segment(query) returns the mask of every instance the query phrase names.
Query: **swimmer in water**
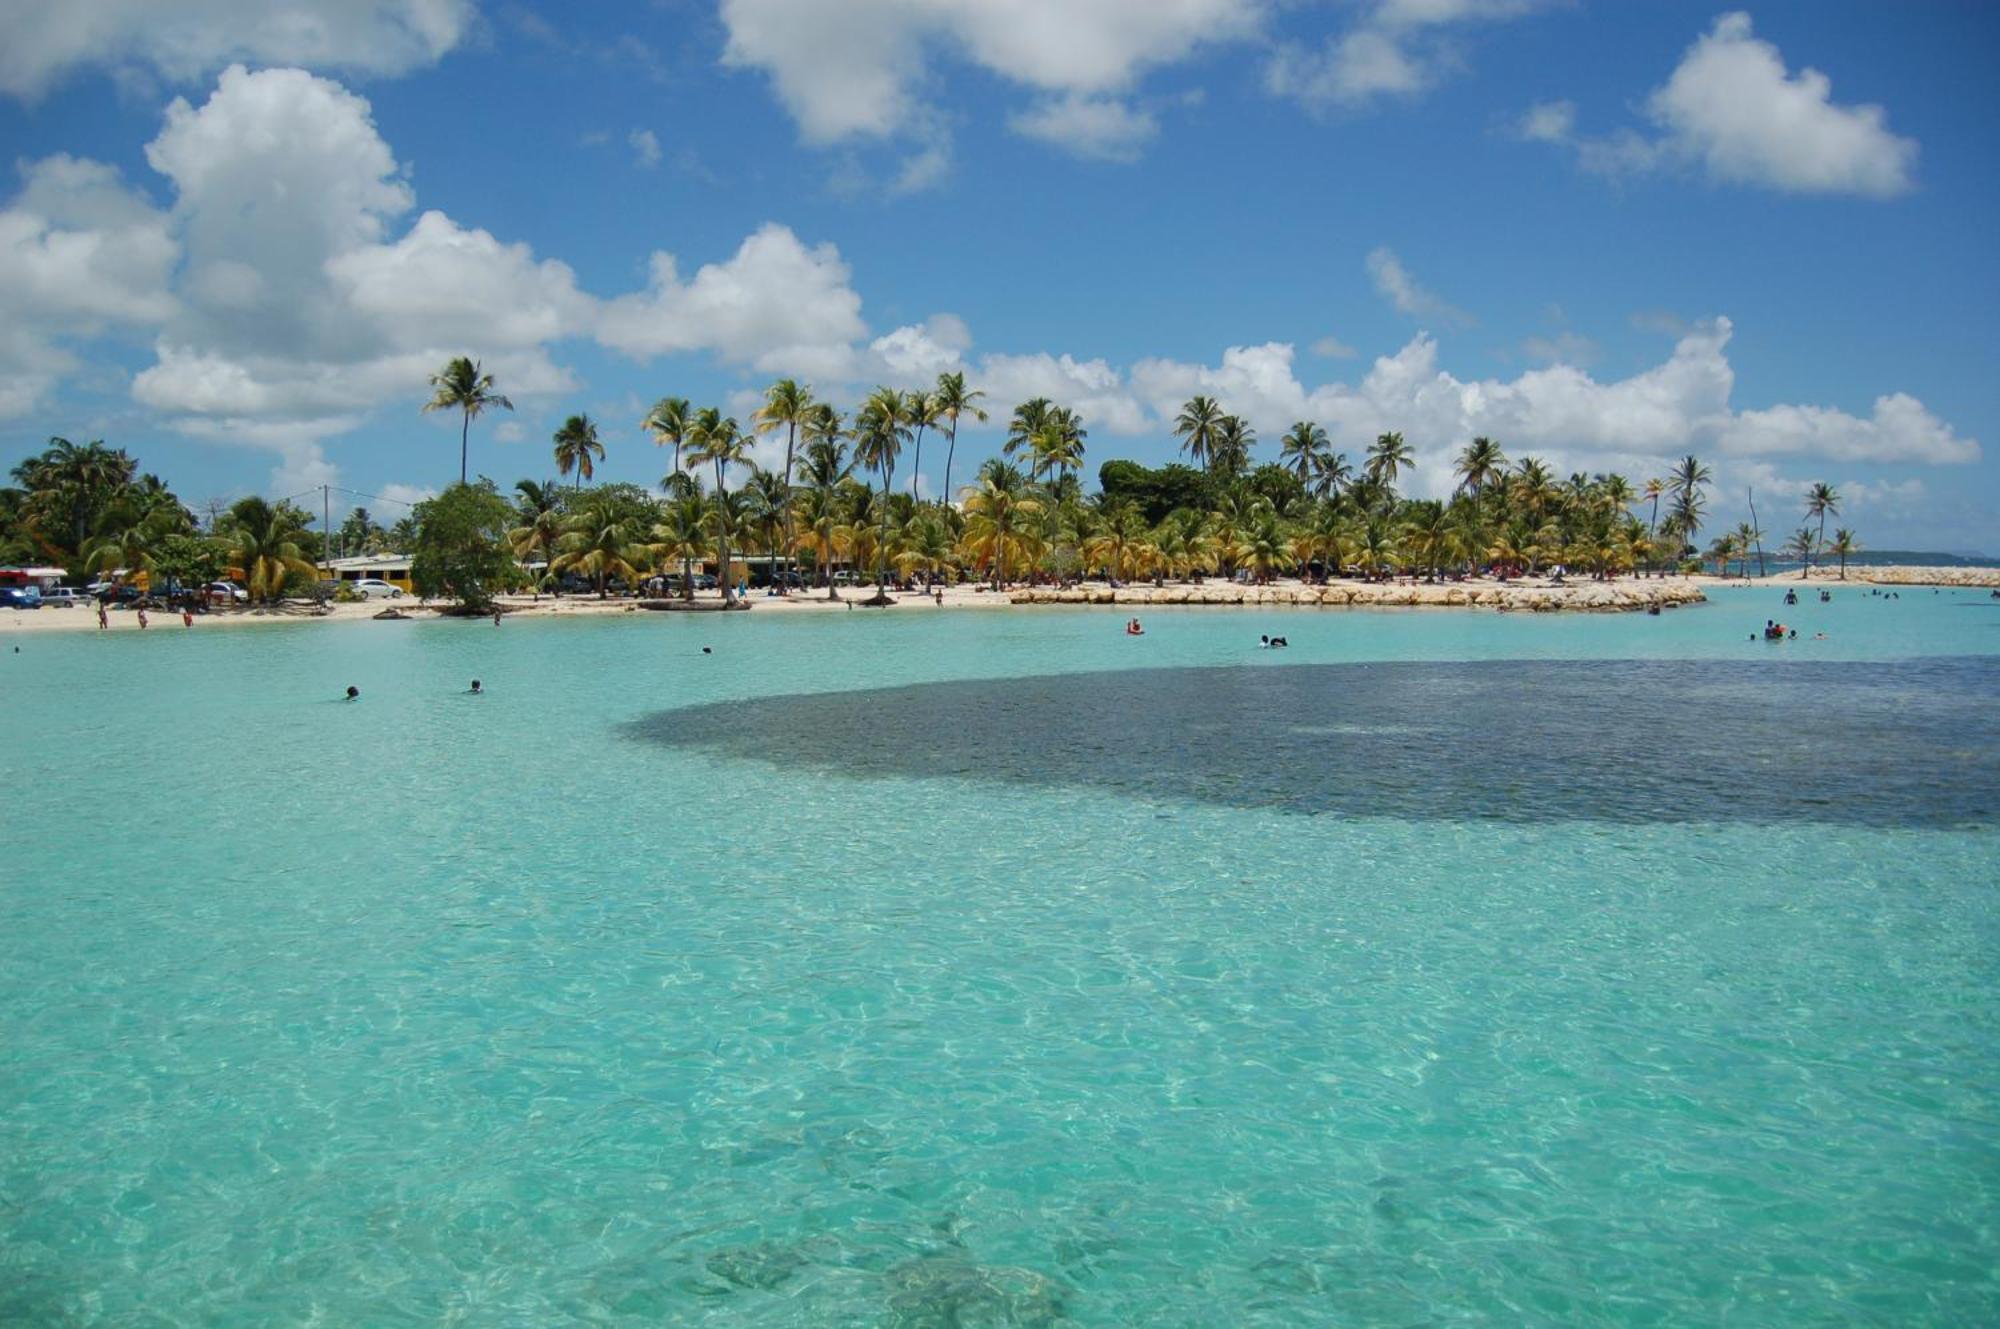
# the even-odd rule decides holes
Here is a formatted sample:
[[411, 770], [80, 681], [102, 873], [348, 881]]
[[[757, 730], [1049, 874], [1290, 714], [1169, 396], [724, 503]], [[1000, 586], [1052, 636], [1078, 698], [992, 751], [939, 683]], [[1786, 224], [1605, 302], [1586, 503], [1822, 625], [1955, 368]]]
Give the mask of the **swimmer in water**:
[[481, 681], [477, 679], [472, 679], [468, 691], [468, 695], [483, 695], [483, 690]]
[[351, 685], [346, 688], [344, 700], [351, 702], [358, 700], [360, 695], [358, 687]]

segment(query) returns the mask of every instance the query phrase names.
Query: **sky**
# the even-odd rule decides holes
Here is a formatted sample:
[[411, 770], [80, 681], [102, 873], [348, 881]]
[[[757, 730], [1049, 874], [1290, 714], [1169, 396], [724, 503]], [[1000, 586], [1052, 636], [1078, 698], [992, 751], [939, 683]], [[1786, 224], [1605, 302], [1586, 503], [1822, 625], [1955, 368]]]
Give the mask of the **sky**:
[[[249, 492], [285, 497], [324, 485], [387, 521], [457, 477], [458, 420], [422, 412], [429, 375], [455, 354], [478, 358], [516, 407], [473, 424], [471, 466], [502, 484], [554, 474], [550, 436], [568, 414], [588, 413], [608, 449], [598, 477], [657, 485], [667, 460], [637, 424], [667, 394], [748, 417], [771, 378], [792, 374], [846, 408], [877, 383], [911, 389], [961, 369], [994, 416], [962, 433], [952, 484], [997, 449], [1012, 405], [1043, 395], [1083, 413], [1089, 475], [1107, 457], [1170, 461], [1179, 404], [1201, 392], [1252, 422], [1266, 461], [1293, 420], [1315, 419], [1352, 459], [1381, 431], [1402, 431], [1418, 456], [1410, 493], [1449, 493], [1452, 456], [1475, 434], [1568, 472], [1616, 470], [1641, 483], [1692, 451], [1713, 467], [1712, 523], [1734, 525], [1752, 488], [1767, 532], [1798, 526], [1808, 483], [1831, 482], [1863, 547], [2000, 553], [1998, 297], [1999, 5], [1788, 0], [1749, 7], [1614, 0], [660, 0], [558, 4], [508, 0], [0, 0], [0, 238], [0, 463], [9, 467], [56, 435], [126, 447], [196, 507]], [[926, 444], [920, 490], [943, 490], [942, 450]]]

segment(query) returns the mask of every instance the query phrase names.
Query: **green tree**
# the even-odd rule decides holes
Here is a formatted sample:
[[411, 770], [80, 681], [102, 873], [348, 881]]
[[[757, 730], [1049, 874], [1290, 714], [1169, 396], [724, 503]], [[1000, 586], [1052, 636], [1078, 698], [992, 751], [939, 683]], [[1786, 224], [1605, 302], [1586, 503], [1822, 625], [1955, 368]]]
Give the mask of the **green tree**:
[[947, 459], [940, 505], [948, 505], [952, 498], [951, 473], [955, 451], [956, 435], [961, 417], [968, 415], [981, 423], [988, 418], [987, 413], [976, 405], [985, 395], [982, 391], [967, 388], [963, 372], [940, 373], [932, 398], [938, 417], [944, 422], [948, 442]]
[[560, 475], [567, 476], [574, 471], [577, 476], [577, 488], [594, 477], [594, 463], [603, 459], [606, 450], [599, 439], [597, 425], [584, 413], [569, 416], [553, 436], [554, 458]]
[[242, 499], [229, 509], [221, 536], [228, 544], [230, 564], [241, 571], [252, 602], [272, 602], [282, 597], [288, 580], [315, 576], [316, 570], [303, 545], [304, 523], [298, 510], [287, 504], [272, 505], [255, 496]]
[[1195, 466], [1212, 471], [1214, 467], [1214, 447], [1225, 415], [1215, 400], [1198, 394], [1186, 403], [1177, 417], [1173, 433], [1181, 439], [1180, 449]]
[[452, 485], [435, 497], [417, 505], [415, 512], [416, 536], [413, 546], [412, 582], [424, 597], [449, 597], [462, 611], [485, 612], [492, 608], [494, 595], [514, 585], [519, 573], [507, 538], [517, 513], [487, 479], [477, 483]]
[[1488, 485], [1503, 474], [1506, 458], [1500, 446], [1490, 438], [1476, 436], [1460, 453], [1455, 464], [1455, 472], [1459, 478], [1459, 489], [1477, 496]]
[[[875, 470], [882, 476], [884, 497], [891, 491], [894, 468], [902, 447], [909, 435], [904, 419], [904, 401], [901, 393], [891, 388], [877, 387], [857, 413], [855, 429], [855, 459], [858, 465]], [[877, 538], [876, 561], [878, 599], [886, 599], [889, 506], [885, 501], [880, 508], [881, 529]]]
[[1843, 582], [1846, 578], [1846, 568], [1848, 559], [1861, 548], [1850, 529], [1838, 528], [1835, 533], [1833, 541], [1826, 547], [1828, 551], [1836, 555], [1839, 561], [1839, 577]]
[[1824, 482], [1817, 482], [1811, 486], [1807, 494], [1807, 514], [1809, 519], [1816, 518], [1818, 523], [1816, 539], [1816, 545], [1823, 545], [1826, 520], [1828, 515], [1839, 515], [1840, 498], [1835, 488]]
[[497, 392], [494, 376], [483, 372], [479, 363], [463, 356], [452, 359], [429, 379], [435, 393], [422, 409], [426, 413], [435, 410], [459, 410], [462, 415], [461, 448], [461, 486], [467, 482], [469, 424], [488, 409], [513, 409], [512, 401]]
[[690, 460], [696, 465], [714, 465], [716, 481], [715, 523], [718, 553], [718, 581], [725, 606], [735, 602], [729, 567], [729, 538], [731, 531], [731, 510], [728, 506], [727, 469], [729, 465], [745, 462], [749, 444], [733, 417], [724, 417], [714, 408], [704, 408], [697, 416], [689, 437]]
[[1402, 470], [1414, 463], [1412, 450], [1399, 432], [1382, 433], [1369, 448], [1366, 470], [1370, 481], [1386, 491], [1392, 491]]
[[1280, 450], [1280, 463], [1294, 474], [1302, 486], [1310, 486], [1330, 450], [1330, 440], [1325, 430], [1315, 422], [1303, 420], [1294, 423], [1281, 439]]
[[[811, 423], [815, 405], [811, 389], [790, 378], [781, 378], [767, 389], [764, 403], [752, 421], [755, 432], [762, 434], [783, 426], [786, 431], [785, 459], [782, 474], [782, 489], [784, 496], [782, 548], [786, 571], [790, 571], [793, 556], [794, 532], [792, 509], [792, 479], [796, 447], [803, 429]], [[789, 588], [784, 579], [779, 579], [779, 594], [789, 594]]]

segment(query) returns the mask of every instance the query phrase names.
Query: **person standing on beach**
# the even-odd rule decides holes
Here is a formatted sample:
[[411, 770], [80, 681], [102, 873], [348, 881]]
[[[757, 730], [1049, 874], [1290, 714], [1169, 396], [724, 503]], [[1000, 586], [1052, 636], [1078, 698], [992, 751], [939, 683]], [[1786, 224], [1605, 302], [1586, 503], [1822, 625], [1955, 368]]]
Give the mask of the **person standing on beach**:
[[148, 616], [145, 608], [141, 605], [137, 610], [137, 619], [140, 629], [143, 630], [148, 627]]
[[101, 599], [97, 608], [98, 625], [101, 631], [108, 629], [108, 617], [105, 605]]
[[182, 620], [185, 628], [190, 628], [193, 626], [193, 617], [191, 609], [184, 606], [182, 612]]

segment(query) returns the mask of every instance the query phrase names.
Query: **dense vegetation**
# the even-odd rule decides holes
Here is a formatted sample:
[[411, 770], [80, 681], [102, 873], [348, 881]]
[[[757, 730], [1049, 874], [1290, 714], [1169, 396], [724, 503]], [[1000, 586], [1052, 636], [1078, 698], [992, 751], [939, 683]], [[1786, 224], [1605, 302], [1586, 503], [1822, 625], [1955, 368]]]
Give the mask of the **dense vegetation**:
[[[1097, 492], [1084, 491], [1087, 426], [1074, 411], [1040, 397], [1012, 409], [1000, 455], [984, 462], [951, 503], [918, 492], [924, 442], [944, 447], [944, 492], [950, 495], [960, 424], [987, 418], [982, 394], [952, 372], [924, 392], [877, 387], [849, 417], [791, 378], [773, 382], [747, 428], [715, 408], [663, 397], [640, 423], [668, 457], [660, 496], [630, 484], [589, 484], [606, 452], [594, 421], [574, 414], [553, 435], [553, 462], [572, 485], [524, 480], [504, 499], [487, 480], [454, 485], [387, 530], [357, 507], [334, 532], [341, 552], [411, 552], [420, 588], [483, 605], [495, 591], [579, 577], [599, 590], [665, 573], [689, 596], [697, 562], [726, 566], [732, 550], [775, 557], [833, 595], [836, 567], [860, 568], [881, 587], [899, 581], [1197, 578], [1206, 575], [1271, 577], [1519, 575], [1559, 568], [1601, 578], [1695, 566], [1697, 536], [1710, 521], [1710, 470], [1692, 455], [1638, 486], [1619, 474], [1557, 476], [1537, 457], [1509, 458], [1495, 440], [1474, 438], [1453, 458], [1454, 491], [1444, 500], [1404, 496], [1415, 454], [1399, 433], [1383, 433], [1351, 460], [1314, 421], [1297, 421], [1278, 440], [1276, 461], [1258, 461], [1255, 429], [1208, 397], [1191, 398], [1174, 423], [1184, 462], [1155, 467], [1115, 458], [1099, 467]], [[76, 575], [125, 568], [194, 584], [231, 571], [262, 601], [300, 588], [326, 550], [311, 512], [249, 497], [202, 520], [123, 451], [57, 440], [12, 471], [18, 487], [0, 490], [0, 560], [58, 564]], [[472, 422], [484, 409], [512, 407], [476, 362], [457, 358], [432, 379], [437, 392], [425, 408], [460, 412], [462, 471]], [[1774, 551], [1792, 559], [1845, 561], [1859, 548], [1850, 531], [1824, 532], [1840, 496], [1822, 483], [1805, 495], [1804, 523]], [[1711, 539], [1704, 559], [1721, 573], [1766, 557], [1762, 534], [1747, 520]], [[760, 469], [749, 458], [758, 439], [783, 440], [782, 462]]]

